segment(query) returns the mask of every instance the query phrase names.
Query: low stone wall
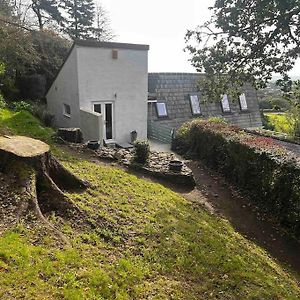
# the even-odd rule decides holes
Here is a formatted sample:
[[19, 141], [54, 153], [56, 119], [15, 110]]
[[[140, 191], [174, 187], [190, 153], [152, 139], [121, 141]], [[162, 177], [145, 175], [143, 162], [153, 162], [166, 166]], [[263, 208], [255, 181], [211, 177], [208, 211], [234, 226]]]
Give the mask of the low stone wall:
[[150, 154], [148, 163], [144, 165], [138, 164], [133, 162], [134, 150], [132, 149], [119, 149], [103, 147], [96, 151], [96, 155], [98, 158], [113, 161], [117, 161], [124, 166], [130, 169], [141, 171], [146, 174], [157, 178], [161, 178], [172, 183], [191, 188], [195, 187], [195, 182], [193, 174], [191, 170], [183, 163], [183, 166], [181, 172], [174, 172], [169, 169], [169, 161], [176, 159], [175, 155], [171, 153], [160, 152], [152, 151]]

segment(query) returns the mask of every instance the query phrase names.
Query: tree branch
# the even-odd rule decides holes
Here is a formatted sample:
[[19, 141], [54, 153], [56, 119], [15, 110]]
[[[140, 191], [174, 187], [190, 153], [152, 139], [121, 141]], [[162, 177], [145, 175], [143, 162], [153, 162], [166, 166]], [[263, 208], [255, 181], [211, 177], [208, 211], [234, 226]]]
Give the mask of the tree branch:
[[27, 27], [16, 22], [10, 21], [11, 20], [4, 19], [0, 17], [0, 22], [13, 26], [17, 27], [21, 29], [23, 29], [30, 32], [31, 32], [35, 31]]

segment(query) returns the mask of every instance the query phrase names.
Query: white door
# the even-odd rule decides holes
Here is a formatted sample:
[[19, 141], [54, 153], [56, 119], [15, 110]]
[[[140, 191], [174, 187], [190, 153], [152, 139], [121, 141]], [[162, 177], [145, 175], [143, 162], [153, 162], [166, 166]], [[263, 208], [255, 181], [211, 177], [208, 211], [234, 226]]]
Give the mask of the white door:
[[103, 130], [104, 134], [104, 139], [107, 140], [113, 140], [114, 138], [114, 119], [113, 114], [114, 116], [113, 106], [113, 102], [93, 102], [93, 111], [102, 114], [104, 122], [104, 126]]

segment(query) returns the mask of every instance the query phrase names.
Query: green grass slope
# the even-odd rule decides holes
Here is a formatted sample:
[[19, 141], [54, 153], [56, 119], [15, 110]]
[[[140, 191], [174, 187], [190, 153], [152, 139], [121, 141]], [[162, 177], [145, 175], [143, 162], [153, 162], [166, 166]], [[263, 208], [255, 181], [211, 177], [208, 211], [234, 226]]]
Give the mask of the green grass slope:
[[[206, 299], [300, 299], [300, 290], [296, 278], [289, 274], [260, 248], [240, 235], [224, 220], [210, 214], [200, 207], [196, 207], [184, 198], [159, 184], [144, 180], [115, 167], [95, 163], [67, 155], [61, 155], [61, 150], [56, 146], [56, 151], [66, 166], [81, 177], [90, 181], [93, 187], [80, 194], [72, 193], [67, 195], [90, 215], [91, 219], [101, 219], [103, 225], [88, 231], [75, 229], [74, 224], [55, 215], [48, 216], [52, 222], [68, 236], [72, 243], [72, 248], [65, 248], [58, 244], [55, 238], [38, 225], [23, 223], [5, 232], [0, 238], [0, 299]], [[40, 123], [27, 113], [14, 113], [3, 110], [0, 114], [0, 131], [5, 132], [7, 127], [15, 134], [23, 134], [49, 141], [52, 131], [41, 127]]]

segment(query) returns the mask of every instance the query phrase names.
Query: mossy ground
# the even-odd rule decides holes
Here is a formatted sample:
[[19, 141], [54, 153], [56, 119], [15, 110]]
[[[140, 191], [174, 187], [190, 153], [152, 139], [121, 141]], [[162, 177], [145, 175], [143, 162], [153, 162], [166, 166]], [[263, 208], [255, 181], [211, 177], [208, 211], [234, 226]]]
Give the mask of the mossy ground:
[[[297, 280], [272, 259], [266, 252], [234, 231], [230, 224], [221, 218], [214, 216], [175, 193], [159, 184], [139, 178], [115, 167], [72, 156], [53, 144], [50, 137], [53, 132], [49, 129], [44, 129], [30, 114], [21, 112], [16, 114], [9, 111], [0, 111], [0, 129], [8, 128], [12, 133], [28, 135], [50, 142], [55, 153], [69, 169], [81, 177], [90, 181], [93, 186], [82, 193], [71, 193], [67, 195], [84, 210], [88, 212], [91, 220], [100, 220], [94, 229], [86, 231], [67, 220], [53, 214], [48, 217], [71, 240], [72, 248], [66, 248], [30, 216], [22, 223], [4, 232], [0, 238], [0, 299], [181, 299], [300, 299], [300, 290]], [[19, 191], [14, 190], [15, 197]], [[5, 184], [0, 183], [5, 189]]]

